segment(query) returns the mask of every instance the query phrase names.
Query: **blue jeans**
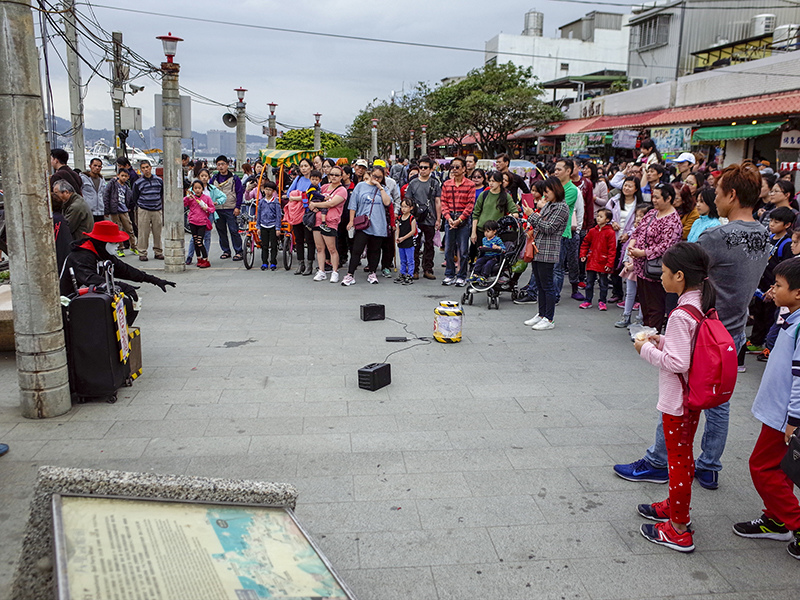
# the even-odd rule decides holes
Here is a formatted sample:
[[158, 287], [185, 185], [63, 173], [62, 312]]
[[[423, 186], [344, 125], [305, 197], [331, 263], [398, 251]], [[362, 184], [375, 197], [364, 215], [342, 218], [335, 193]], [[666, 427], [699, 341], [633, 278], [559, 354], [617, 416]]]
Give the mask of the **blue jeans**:
[[[468, 265], [468, 249], [470, 240], [471, 228], [471, 220], [468, 220], [457, 228], [451, 229], [449, 224], [445, 224], [445, 254], [446, 262], [445, 277], [455, 277], [465, 279]], [[455, 270], [454, 251], [458, 251], [459, 265], [457, 275]]]
[[555, 306], [557, 292], [553, 284], [554, 280], [554, 263], [547, 263], [535, 261], [531, 263], [539, 293], [538, 295], [539, 309], [538, 315], [547, 319], [553, 322]]
[[568, 271], [570, 284], [577, 284], [579, 281], [578, 251], [580, 238], [576, 232], [572, 238], [568, 238], [562, 237], [561, 244], [559, 262], [555, 264], [554, 273], [554, 283], [556, 298], [560, 298], [561, 291], [563, 286], [565, 269]]
[[413, 275], [414, 271], [415, 249], [413, 245], [408, 248], [398, 247], [400, 262], [400, 275]]
[[609, 285], [608, 274], [595, 271], [587, 270], [586, 273], [586, 287], [584, 291], [584, 295], [587, 302], [591, 303], [594, 295], [594, 285], [596, 280], [599, 280], [599, 301], [605, 303], [607, 299], [607, 294]]
[[[205, 248], [207, 255], [210, 251], [211, 235], [211, 230], [206, 230], [204, 237], [204, 242], [203, 244]], [[194, 248], [194, 244], [190, 242], [189, 249], [187, 255], [187, 260], [192, 259], [195, 253]]]
[[241, 254], [242, 250], [242, 239], [239, 230], [237, 220], [233, 213], [234, 209], [219, 209], [215, 212], [218, 216], [216, 223], [216, 227], [219, 237], [219, 242], [223, 253], [230, 254], [231, 250], [228, 233], [229, 231], [235, 254]]
[[[704, 432], [701, 443], [702, 453], [696, 460], [696, 467], [704, 470], [717, 471], [722, 470], [721, 459], [726, 444], [729, 422], [730, 407], [728, 401], [724, 404], [704, 411], [706, 418]], [[645, 458], [654, 468], [667, 468], [667, 451], [661, 418], [657, 426], [655, 443], [646, 451]], [[743, 332], [733, 337], [737, 353], [746, 341], [746, 334]]]
[[530, 297], [536, 299], [538, 294], [538, 289], [536, 280], [535, 268], [531, 262], [531, 276], [528, 284], [521, 288], [520, 289], [521, 295]]

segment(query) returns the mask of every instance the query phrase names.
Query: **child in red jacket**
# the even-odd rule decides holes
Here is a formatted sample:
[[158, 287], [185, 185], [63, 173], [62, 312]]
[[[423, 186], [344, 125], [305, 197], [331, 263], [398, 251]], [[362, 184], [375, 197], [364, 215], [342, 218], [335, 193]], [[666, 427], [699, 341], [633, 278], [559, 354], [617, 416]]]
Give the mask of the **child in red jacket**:
[[586, 263], [587, 280], [584, 292], [585, 300], [579, 307], [586, 310], [592, 306], [593, 291], [595, 280], [599, 278], [599, 298], [598, 307], [602, 312], [607, 310], [606, 301], [608, 289], [609, 275], [613, 270], [616, 253], [616, 233], [610, 224], [613, 218], [612, 211], [604, 208], [598, 211], [596, 217], [597, 225], [591, 229], [585, 237], [580, 249], [580, 260]]

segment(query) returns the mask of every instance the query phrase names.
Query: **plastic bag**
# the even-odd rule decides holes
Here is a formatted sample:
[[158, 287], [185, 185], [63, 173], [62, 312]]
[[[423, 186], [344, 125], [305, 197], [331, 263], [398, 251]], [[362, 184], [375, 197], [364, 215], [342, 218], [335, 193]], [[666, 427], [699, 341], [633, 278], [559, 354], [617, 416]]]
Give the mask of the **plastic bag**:
[[512, 273], [517, 274], [521, 274], [527, 269], [528, 264], [525, 260], [520, 259], [513, 264], [511, 268]]
[[642, 325], [637, 323], [630, 326], [629, 329], [630, 336], [632, 341], [641, 340], [645, 340], [652, 336], [657, 335], [659, 332], [655, 328], [647, 326]]

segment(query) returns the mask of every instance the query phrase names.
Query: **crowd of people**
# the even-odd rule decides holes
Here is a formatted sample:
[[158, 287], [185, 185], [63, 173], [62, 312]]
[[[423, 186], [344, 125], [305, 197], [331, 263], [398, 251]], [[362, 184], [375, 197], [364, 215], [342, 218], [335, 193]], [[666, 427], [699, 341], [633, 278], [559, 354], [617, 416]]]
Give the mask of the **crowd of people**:
[[[197, 267], [209, 267], [210, 233], [216, 226], [223, 260], [243, 258], [238, 218], [249, 202], [260, 233], [263, 271], [276, 271], [278, 237], [292, 234], [298, 265], [295, 275], [352, 286], [363, 268], [368, 283], [375, 284], [399, 267], [395, 283], [409, 285], [418, 279], [437, 280], [436, 247], [444, 251], [442, 286], [467, 287], [494, 277], [507, 243], [498, 235], [503, 218], [516, 218], [528, 242], [516, 250], [532, 270], [528, 284], [520, 285], [515, 304], [537, 304], [537, 313], [523, 323], [536, 331], [554, 329], [565, 278], [569, 295], [584, 310], [593, 309], [596, 283], [599, 312], [617, 304], [623, 315], [613, 326], [623, 330], [638, 322], [653, 332], [634, 343], [642, 358], [660, 369], [658, 408], [662, 413], [653, 444], [638, 461], [613, 466], [616, 475], [633, 482], [669, 483], [669, 497], [662, 502], [640, 505], [637, 512], [658, 524], [642, 526], [641, 533], [650, 541], [687, 553], [694, 549], [689, 509], [692, 481], [711, 491], [718, 488], [730, 417], [728, 402], [706, 409], [700, 455], [695, 458], [692, 443], [701, 411], [686, 408], [683, 378], [690, 370], [699, 323], [691, 314], [719, 315], [742, 373], [747, 352], [768, 363], [752, 411], [764, 425], [750, 459], [750, 472], [765, 507], [761, 517], [732, 526], [738, 536], [789, 541], [788, 552], [800, 560], [800, 507], [790, 479], [779, 467], [785, 448], [800, 421], [800, 355], [796, 344], [800, 322], [800, 237], [797, 200], [790, 173], [774, 173], [765, 165], [746, 161], [719, 169], [702, 155], [685, 152], [666, 165], [652, 140], [643, 140], [638, 159], [605, 164], [559, 157], [540, 165], [525, 178], [511, 171], [508, 155], [497, 156], [493, 171], [478, 169], [475, 155], [452, 158], [445, 172], [430, 156], [389, 165], [379, 158], [342, 165], [319, 156], [303, 160], [276, 183], [258, 161], [243, 179], [231, 171], [226, 156], [218, 157], [213, 175], [204, 165], [187, 165], [186, 205]], [[78, 194], [73, 176], [57, 152], [54, 157], [53, 203], [72, 231], [91, 230], [94, 221], [110, 220], [130, 236], [129, 250], [145, 261], [150, 227], [157, 259], [160, 252], [160, 228], [147, 212], [160, 210], [163, 192], [146, 164], [140, 176], [123, 163], [112, 182], [99, 182], [95, 165], [79, 176], [83, 199]], [[138, 207], [139, 236], [134, 238], [130, 207]]]

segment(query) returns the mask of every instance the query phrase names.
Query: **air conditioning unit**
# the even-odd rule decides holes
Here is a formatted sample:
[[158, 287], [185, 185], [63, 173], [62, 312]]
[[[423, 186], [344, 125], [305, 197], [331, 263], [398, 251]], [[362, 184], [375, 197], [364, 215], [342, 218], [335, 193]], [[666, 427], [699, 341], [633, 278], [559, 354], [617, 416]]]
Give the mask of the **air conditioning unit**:
[[798, 44], [798, 34], [800, 34], [800, 24], [787, 24], [775, 28], [773, 38], [773, 48], [787, 50], [797, 48]]
[[751, 36], [754, 37], [771, 33], [775, 30], [776, 22], [776, 15], [772, 14], [759, 14], [751, 18]]
[[645, 78], [630, 78], [630, 89], [636, 89], [644, 87], [649, 81]]

